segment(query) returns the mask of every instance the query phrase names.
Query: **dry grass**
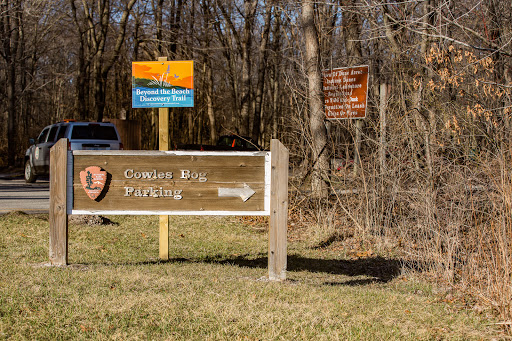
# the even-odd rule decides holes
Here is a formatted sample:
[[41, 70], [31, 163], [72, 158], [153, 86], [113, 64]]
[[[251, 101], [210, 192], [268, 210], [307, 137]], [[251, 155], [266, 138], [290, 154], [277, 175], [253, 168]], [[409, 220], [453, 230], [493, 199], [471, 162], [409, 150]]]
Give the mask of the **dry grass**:
[[[406, 268], [420, 271], [441, 285], [450, 287], [467, 306], [478, 311], [485, 310], [491, 311], [500, 321], [502, 327], [510, 334], [512, 325], [512, 186], [511, 158], [506, 153], [496, 154], [482, 152], [478, 155], [457, 160], [440, 157], [433, 161], [433, 176], [429, 177], [426, 167], [415, 168], [407, 155], [397, 154], [389, 159], [386, 172], [382, 173], [375, 157], [368, 158], [363, 164], [363, 170], [355, 178], [350, 169], [346, 172], [330, 172], [329, 177], [333, 194], [329, 200], [313, 200], [307, 196], [297, 195], [291, 198], [291, 210], [292, 224], [306, 229], [296, 234], [303, 239], [308, 224], [314, 223], [318, 228], [310, 238], [317, 241], [317, 245], [333, 245], [344, 252], [345, 257], [358, 256], [384, 255], [401, 259]], [[358, 193], [349, 193], [355, 189]]]
[[381, 255], [348, 255], [338, 243], [318, 245], [319, 240], [299, 239], [290, 240], [288, 280], [282, 283], [268, 282], [266, 278], [267, 235], [260, 225], [234, 218], [174, 217], [171, 232], [171, 260], [165, 263], [158, 260], [158, 217], [109, 216], [115, 225], [70, 225], [69, 266], [64, 268], [47, 267], [48, 251], [48, 217], [13, 213], [1, 216], [2, 236], [0, 240], [0, 338], [16, 340], [27, 339], [88, 339], [231, 340], [376, 340], [489, 339], [500, 336], [486, 310], [470, 311], [449, 291], [433, 287], [415, 275], [399, 273], [399, 259], [390, 259]]

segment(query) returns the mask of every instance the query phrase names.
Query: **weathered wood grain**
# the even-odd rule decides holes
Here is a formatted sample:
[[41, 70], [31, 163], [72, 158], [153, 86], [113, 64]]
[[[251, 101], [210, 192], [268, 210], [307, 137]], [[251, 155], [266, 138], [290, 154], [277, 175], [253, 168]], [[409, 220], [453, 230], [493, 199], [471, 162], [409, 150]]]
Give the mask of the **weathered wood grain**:
[[[159, 255], [160, 259], [165, 260], [169, 260], [169, 216], [161, 215], [159, 219]], [[169, 108], [159, 108], [159, 151], [165, 151], [169, 150]], [[167, 61], [167, 57], [159, 57], [157, 61]]]
[[67, 139], [61, 139], [50, 149], [50, 193], [49, 222], [50, 227], [49, 238], [49, 257], [52, 265], [67, 265], [68, 261], [68, 231], [67, 200], [66, 194], [67, 186]]
[[[239, 156], [235, 157], [227, 156], [172, 156], [174, 155], [129, 157], [118, 155], [78, 155], [74, 157], [73, 210], [87, 210], [168, 211], [172, 210], [185, 211], [265, 211], [265, 156]], [[109, 174], [104, 197], [99, 201], [90, 200], [83, 189], [79, 179], [79, 172], [92, 165], [101, 167]], [[249, 186], [256, 192], [250, 199], [245, 202], [239, 198], [225, 197], [218, 197], [218, 188], [243, 188], [245, 184]], [[177, 191], [179, 201], [173, 197], [169, 197], [170, 191]], [[135, 196], [137, 190], [146, 190], [145, 196]], [[173, 179], [162, 179], [171, 173]]]
[[274, 139], [271, 142], [271, 189], [269, 243], [268, 264], [269, 280], [286, 280], [287, 258], [287, 224], [288, 202], [288, 168], [289, 154], [287, 149], [278, 140]]

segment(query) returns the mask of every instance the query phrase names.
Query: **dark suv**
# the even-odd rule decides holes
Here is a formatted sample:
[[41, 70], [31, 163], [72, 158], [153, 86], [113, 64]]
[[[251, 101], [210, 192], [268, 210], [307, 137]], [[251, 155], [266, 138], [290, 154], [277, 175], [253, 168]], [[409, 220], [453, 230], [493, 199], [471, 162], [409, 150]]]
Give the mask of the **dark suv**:
[[115, 150], [124, 149], [116, 128], [112, 123], [64, 121], [45, 127], [39, 135], [36, 140], [30, 139], [30, 146], [27, 150], [25, 156], [25, 179], [28, 183], [36, 181], [38, 175], [47, 175], [49, 171], [50, 148], [61, 138], [68, 138], [68, 150]]

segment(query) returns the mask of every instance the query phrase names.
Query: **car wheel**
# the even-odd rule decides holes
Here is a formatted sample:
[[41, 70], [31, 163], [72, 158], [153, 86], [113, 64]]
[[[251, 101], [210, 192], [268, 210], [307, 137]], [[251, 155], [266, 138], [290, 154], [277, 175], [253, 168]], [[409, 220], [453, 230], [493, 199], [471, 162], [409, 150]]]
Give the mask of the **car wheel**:
[[34, 172], [34, 170], [30, 162], [30, 160], [27, 160], [25, 164], [24, 176], [27, 183], [32, 183], [36, 181], [37, 177], [37, 176]]

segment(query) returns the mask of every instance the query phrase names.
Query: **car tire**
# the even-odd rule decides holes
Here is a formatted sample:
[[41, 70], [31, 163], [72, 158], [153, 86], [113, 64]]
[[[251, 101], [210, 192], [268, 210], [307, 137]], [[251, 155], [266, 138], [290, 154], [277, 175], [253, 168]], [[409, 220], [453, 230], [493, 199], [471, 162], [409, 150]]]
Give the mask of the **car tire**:
[[37, 177], [38, 176], [34, 173], [34, 169], [30, 162], [30, 160], [27, 160], [25, 164], [24, 173], [24, 175], [26, 183], [32, 183], [36, 181]]

